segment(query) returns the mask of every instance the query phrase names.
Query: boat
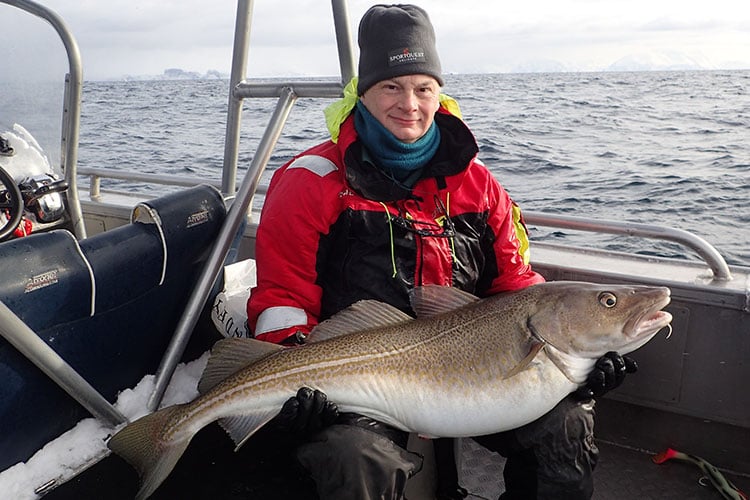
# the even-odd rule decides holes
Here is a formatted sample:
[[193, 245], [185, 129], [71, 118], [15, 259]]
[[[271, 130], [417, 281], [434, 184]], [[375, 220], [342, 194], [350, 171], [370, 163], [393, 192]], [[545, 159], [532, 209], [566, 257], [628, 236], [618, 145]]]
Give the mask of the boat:
[[[0, 0], [50, 24], [59, 36], [68, 54], [69, 70], [65, 77], [60, 173], [51, 168], [35, 139], [20, 124], [0, 133], [0, 191], [4, 192], [0, 250], [4, 270], [0, 275], [0, 455], [0, 478], [88, 416], [113, 429], [129, 419], [114, 404], [118, 395], [152, 375], [146, 412], [158, 408], [178, 367], [199, 359], [221, 334], [235, 335], [242, 320], [223, 308], [219, 324], [210, 318], [226, 285], [227, 271], [239, 265], [251, 275], [255, 233], [265, 188], [260, 180], [297, 99], [338, 98], [355, 71], [347, 4], [342, 0], [331, 0], [341, 76], [329, 79], [289, 79], [269, 81], [248, 78], [247, 61], [253, 1], [239, 0], [229, 89], [223, 170], [217, 181], [77, 166], [82, 80], [82, 67], [75, 38], [58, 14], [33, 0]], [[700, 236], [676, 228], [527, 211], [527, 225], [671, 241], [698, 254], [700, 262], [578, 247], [559, 243], [533, 242], [532, 266], [548, 279], [669, 286], [673, 297], [667, 309], [674, 317], [670, 342], [651, 342], [637, 352], [640, 373], [597, 402], [597, 439], [603, 455], [595, 476], [598, 498], [693, 498], [744, 498], [720, 481], [731, 481], [738, 490], [750, 491], [750, 393], [742, 383], [750, 378], [750, 266], [728, 265], [720, 253]], [[290, 471], [274, 475], [258, 464], [258, 454], [268, 454], [276, 445], [268, 435], [255, 438], [236, 454], [221, 432], [211, 428], [198, 435], [177, 468], [153, 498], [315, 498], [305, 480], [292, 481]], [[136, 491], [136, 474], [103, 448], [64, 474], [42, 478], [12, 493], [19, 498], [97, 498], [131, 498]], [[460, 482], [476, 497], [493, 498], [502, 490], [502, 460], [465, 440], [461, 444]], [[243, 102], [248, 99], [276, 99], [276, 104], [246, 174], [238, 184], [238, 156]], [[410, 444], [426, 454], [427, 467], [410, 482], [410, 498], [431, 498], [435, 480], [427, 445], [415, 439]], [[101, 188], [102, 178], [156, 185], [154, 197]], [[654, 454], [671, 447], [689, 455], [683, 464], [653, 464]], [[88, 186], [78, 186], [84, 176], [90, 180]]]

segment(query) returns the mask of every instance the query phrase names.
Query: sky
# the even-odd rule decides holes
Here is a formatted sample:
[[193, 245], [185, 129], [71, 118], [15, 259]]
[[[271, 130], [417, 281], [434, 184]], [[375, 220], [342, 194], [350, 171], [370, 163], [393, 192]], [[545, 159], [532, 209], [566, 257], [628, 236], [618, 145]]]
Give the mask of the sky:
[[[743, 0], [713, 0], [706, 2], [686, 2], [682, 0], [525, 0], [521, 1], [475, 0], [422, 0], [414, 2], [427, 10], [434, 24], [444, 73], [555, 71], [597, 71], [609, 69], [750, 69], [750, 2]], [[115, 79], [130, 76], [163, 74], [165, 69], [174, 68], [205, 74], [208, 70], [229, 74], [236, 2], [230, 0], [47, 0], [42, 3], [59, 14], [72, 29], [81, 50], [85, 80]], [[338, 72], [330, 3], [323, 0], [259, 0], [255, 2], [248, 67], [250, 76], [336, 76]], [[48, 54], [55, 42], [52, 30], [32, 17], [0, 4], [0, 41], [7, 67], [23, 72], [33, 50]], [[358, 20], [373, 1], [352, 0], [349, 4], [350, 23], [355, 37]], [[0, 68], [0, 78], [7, 70]]]

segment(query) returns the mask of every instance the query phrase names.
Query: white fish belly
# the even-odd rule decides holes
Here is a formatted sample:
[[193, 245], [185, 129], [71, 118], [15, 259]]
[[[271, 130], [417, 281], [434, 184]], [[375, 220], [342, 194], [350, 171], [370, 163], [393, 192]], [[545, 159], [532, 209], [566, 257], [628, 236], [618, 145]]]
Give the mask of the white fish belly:
[[451, 387], [411, 383], [398, 376], [386, 375], [366, 380], [328, 381], [317, 387], [327, 393], [330, 400], [337, 402], [340, 410], [361, 413], [394, 426], [403, 430], [433, 437], [466, 437], [490, 434], [516, 428], [537, 419], [549, 411], [576, 387], [546, 357], [531, 364], [527, 369], [508, 379], [463, 384]]

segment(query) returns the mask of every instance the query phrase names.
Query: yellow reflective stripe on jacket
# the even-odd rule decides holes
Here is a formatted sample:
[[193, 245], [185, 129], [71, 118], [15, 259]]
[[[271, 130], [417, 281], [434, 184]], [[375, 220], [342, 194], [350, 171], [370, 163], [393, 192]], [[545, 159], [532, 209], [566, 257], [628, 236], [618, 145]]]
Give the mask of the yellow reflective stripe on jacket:
[[514, 203], [513, 202], [512, 211], [513, 222], [516, 235], [519, 242], [519, 255], [522, 257], [524, 264], [528, 265], [530, 261], [530, 248], [527, 230], [522, 219], [521, 211], [519, 206]]

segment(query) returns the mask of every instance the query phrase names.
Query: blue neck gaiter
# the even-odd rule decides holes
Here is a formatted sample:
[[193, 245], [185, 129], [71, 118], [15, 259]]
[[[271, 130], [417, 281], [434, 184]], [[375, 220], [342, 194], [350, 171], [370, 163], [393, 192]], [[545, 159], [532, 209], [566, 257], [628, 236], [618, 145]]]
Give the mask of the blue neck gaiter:
[[355, 128], [360, 139], [367, 148], [376, 161], [377, 165], [400, 182], [404, 182], [423, 167], [435, 155], [440, 143], [440, 131], [434, 121], [431, 126], [423, 136], [413, 143], [406, 143], [399, 140], [376, 119], [359, 100], [356, 106], [354, 121]]

